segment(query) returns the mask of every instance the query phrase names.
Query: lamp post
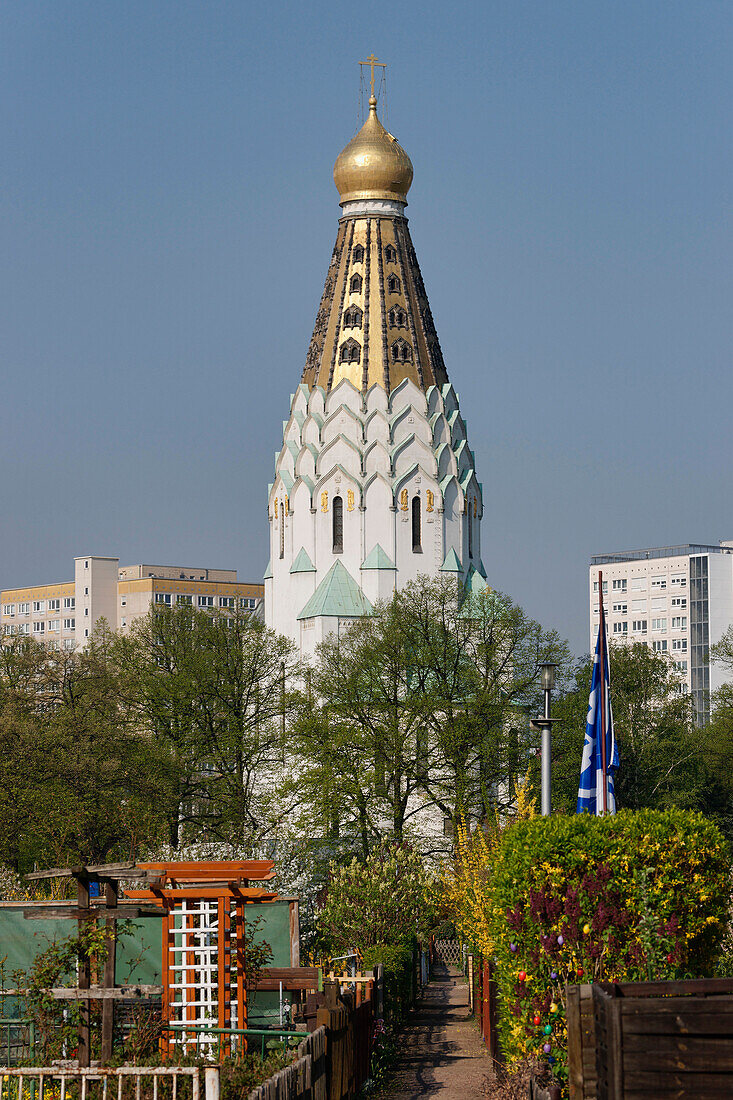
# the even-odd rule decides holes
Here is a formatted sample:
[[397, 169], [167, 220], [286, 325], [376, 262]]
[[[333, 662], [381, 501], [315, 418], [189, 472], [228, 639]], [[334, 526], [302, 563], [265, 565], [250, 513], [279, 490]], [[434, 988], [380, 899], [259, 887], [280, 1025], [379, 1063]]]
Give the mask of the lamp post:
[[548, 817], [551, 813], [551, 733], [552, 723], [557, 720], [551, 717], [551, 693], [555, 685], [555, 671], [558, 665], [553, 662], [543, 662], [540, 666], [540, 680], [543, 691], [544, 699], [543, 713], [541, 717], [531, 723], [532, 727], [541, 731], [541, 814]]

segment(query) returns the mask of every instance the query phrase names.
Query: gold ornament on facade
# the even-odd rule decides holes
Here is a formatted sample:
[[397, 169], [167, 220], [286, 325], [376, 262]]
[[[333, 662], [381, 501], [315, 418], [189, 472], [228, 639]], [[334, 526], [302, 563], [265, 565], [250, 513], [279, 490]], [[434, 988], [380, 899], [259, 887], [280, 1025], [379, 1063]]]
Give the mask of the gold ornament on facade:
[[274, 501], [274, 518], [277, 519], [278, 517], [278, 498], [276, 497]]
[[430, 490], [426, 490], [426, 508], [427, 512], [434, 512], [434, 493]]
[[321, 509], [323, 513], [328, 513], [328, 492], [324, 490], [321, 494]]
[[408, 489], [403, 489], [400, 494], [400, 507], [402, 511], [408, 511]]
[[351, 488], [347, 492], [347, 511], [354, 511], [354, 504], [355, 503], [354, 492]]

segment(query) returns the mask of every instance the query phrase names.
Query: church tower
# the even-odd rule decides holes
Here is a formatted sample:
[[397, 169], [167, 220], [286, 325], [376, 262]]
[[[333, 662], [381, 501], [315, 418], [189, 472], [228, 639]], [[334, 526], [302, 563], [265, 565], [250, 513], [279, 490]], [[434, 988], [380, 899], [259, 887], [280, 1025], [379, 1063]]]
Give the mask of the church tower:
[[326, 637], [420, 574], [451, 576], [465, 584], [483, 586], [480, 529], [482, 496], [456, 392], [450, 384], [405, 213], [414, 170], [406, 152], [378, 120], [372, 67], [372, 91], [366, 123], [338, 156], [333, 170], [342, 213], [300, 385], [292, 397], [268, 502], [271, 557], [265, 578], [265, 618], [269, 627], [292, 638], [306, 656]]

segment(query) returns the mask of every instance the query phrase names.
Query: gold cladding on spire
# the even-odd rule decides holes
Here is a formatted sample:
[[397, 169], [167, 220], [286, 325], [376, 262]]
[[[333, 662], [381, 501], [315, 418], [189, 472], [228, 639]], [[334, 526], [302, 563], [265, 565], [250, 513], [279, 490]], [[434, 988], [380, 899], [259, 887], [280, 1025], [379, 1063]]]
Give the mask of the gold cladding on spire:
[[372, 94], [369, 101], [369, 116], [359, 132], [347, 145], [339, 155], [334, 166], [334, 181], [339, 192], [341, 204], [357, 200], [382, 199], [404, 202], [413, 179], [413, 168], [409, 157], [396, 139], [385, 130], [377, 116], [377, 98]]

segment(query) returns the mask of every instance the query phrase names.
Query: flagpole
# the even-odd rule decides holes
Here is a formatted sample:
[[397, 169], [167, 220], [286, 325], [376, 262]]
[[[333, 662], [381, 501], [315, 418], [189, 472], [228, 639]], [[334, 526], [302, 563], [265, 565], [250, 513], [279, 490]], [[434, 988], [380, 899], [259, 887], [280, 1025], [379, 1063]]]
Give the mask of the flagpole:
[[607, 764], [606, 753], [607, 749], [606, 740], [606, 701], [605, 697], [606, 689], [605, 661], [606, 641], [605, 614], [603, 600], [603, 580], [602, 571], [599, 571], [598, 579], [599, 595], [600, 629], [600, 686], [601, 728], [602, 745], [601, 749], [603, 780], [603, 814], [607, 814]]

